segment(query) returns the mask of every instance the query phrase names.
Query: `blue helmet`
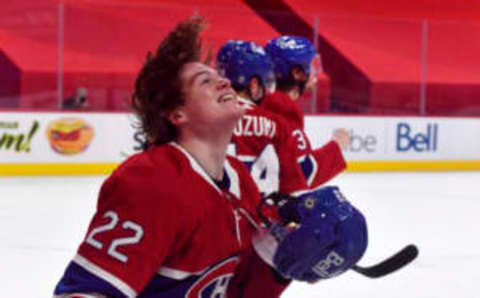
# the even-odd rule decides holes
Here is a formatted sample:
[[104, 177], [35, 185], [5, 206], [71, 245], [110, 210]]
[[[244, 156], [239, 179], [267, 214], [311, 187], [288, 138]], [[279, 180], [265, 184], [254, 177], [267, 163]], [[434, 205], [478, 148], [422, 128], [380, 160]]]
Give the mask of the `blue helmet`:
[[234, 88], [248, 89], [250, 81], [252, 77], [258, 77], [262, 86], [266, 89], [271, 88], [271, 84], [275, 84], [275, 79], [273, 69], [273, 65], [268, 55], [267, 55], [262, 47], [254, 42], [250, 42], [237, 40], [231, 40], [221, 47], [217, 55], [217, 65], [219, 73], [228, 78], [231, 82]]
[[299, 195], [297, 203], [289, 201], [279, 209], [287, 208], [294, 212], [294, 216], [299, 219], [300, 227], [287, 233], [285, 237], [280, 243], [274, 256], [273, 261], [278, 271], [285, 276], [299, 280], [314, 281], [333, 277], [343, 273], [356, 264], [364, 254], [368, 244], [368, 234], [366, 221], [362, 213], [347, 201], [337, 186], [329, 186]]
[[277, 80], [284, 81], [289, 79], [292, 67], [297, 66], [302, 67], [308, 77], [310, 74], [310, 64], [317, 53], [315, 48], [311, 42], [307, 38], [296, 36], [281, 36], [270, 41], [265, 45], [265, 50], [270, 57], [274, 65], [275, 73]]
[[[329, 186], [313, 190], [307, 191], [297, 197], [293, 197], [282, 193], [274, 193], [264, 198], [258, 210], [259, 217], [265, 222], [268, 229], [260, 229], [253, 239], [253, 244], [256, 251], [264, 261], [274, 266], [283, 277], [306, 281], [316, 281], [333, 277], [343, 273], [354, 266], [361, 258], [365, 252], [368, 245], [368, 231], [365, 216], [347, 200], [336, 186]], [[272, 206], [277, 210], [279, 217], [272, 221], [263, 214], [263, 206]], [[289, 225], [296, 222], [296, 226]]]
[[219, 50], [217, 54], [217, 60], [216, 60], [218, 71], [220, 72], [224, 71], [227, 63], [230, 59], [233, 53], [234, 52], [246, 49], [248, 46], [248, 42], [241, 40], [230, 40], [222, 46]]

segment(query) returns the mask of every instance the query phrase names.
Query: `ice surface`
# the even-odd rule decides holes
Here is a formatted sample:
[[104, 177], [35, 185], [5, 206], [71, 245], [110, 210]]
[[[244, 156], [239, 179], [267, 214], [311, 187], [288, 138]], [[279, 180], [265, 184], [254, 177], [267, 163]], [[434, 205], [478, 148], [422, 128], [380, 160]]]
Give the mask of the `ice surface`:
[[[480, 172], [442, 173], [427, 173], [384, 173], [344, 174], [329, 184], [338, 184], [346, 197], [361, 209], [367, 217], [370, 235], [369, 247], [360, 265], [366, 266], [379, 262], [410, 243], [416, 243], [420, 249], [419, 258], [408, 267], [387, 277], [375, 280], [366, 278], [353, 272], [349, 272], [337, 278], [313, 284], [293, 283], [281, 297], [302, 298], [308, 297], [343, 298], [450, 298], [454, 297], [471, 298], [480, 297], [480, 240], [479, 236], [480, 190]], [[53, 289], [84, 235], [96, 203], [96, 196], [104, 177], [23, 177], [19, 178], [0, 178], [0, 297], [30, 298], [35, 297], [51, 297]]]

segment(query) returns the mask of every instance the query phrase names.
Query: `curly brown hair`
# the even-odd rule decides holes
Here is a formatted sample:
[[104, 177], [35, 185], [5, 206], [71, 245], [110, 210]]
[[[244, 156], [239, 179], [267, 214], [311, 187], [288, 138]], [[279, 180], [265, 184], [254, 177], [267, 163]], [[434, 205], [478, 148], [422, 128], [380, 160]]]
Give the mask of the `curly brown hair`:
[[199, 61], [201, 53], [201, 45], [200, 34], [205, 27], [206, 23], [203, 17], [193, 17], [178, 24], [174, 30], [162, 41], [154, 55], [150, 52], [148, 54], [146, 63], [142, 68], [136, 80], [131, 105], [140, 122], [140, 128], [146, 136], [146, 147], [153, 145], [161, 145], [176, 139], [178, 135], [177, 127], [171, 123], [168, 117], [169, 113], [178, 107], [184, 104], [185, 100], [180, 77], [180, 73], [184, 65], [191, 62]]

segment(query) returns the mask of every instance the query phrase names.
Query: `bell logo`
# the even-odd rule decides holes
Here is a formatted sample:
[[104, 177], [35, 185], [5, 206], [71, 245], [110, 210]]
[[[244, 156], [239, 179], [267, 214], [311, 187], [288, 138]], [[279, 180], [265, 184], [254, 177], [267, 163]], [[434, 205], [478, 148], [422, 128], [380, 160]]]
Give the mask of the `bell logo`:
[[405, 152], [411, 149], [415, 150], [417, 152], [433, 152], [437, 151], [438, 137], [438, 124], [434, 123], [434, 124], [429, 123], [424, 131], [414, 133], [408, 123], [398, 123], [397, 127], [396, 150], [400, 152]]
[[350, 142], [347, 147], [345, 151], [354, 152], [363, 152], [372, 153], [376, 151], [377, 142], [377, 138], [373, 135], [369, 134], [365, 135], [356, 134], [352, 128], [349, 132], [350, 138]]

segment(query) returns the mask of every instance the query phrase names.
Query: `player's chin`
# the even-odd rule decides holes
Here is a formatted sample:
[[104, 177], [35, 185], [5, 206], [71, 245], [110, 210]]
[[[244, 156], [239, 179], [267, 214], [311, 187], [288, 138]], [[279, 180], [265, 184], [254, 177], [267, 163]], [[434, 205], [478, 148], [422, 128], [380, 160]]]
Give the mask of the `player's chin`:
[[240, 117], [244, 115], [245, 111], [246, 111], [244, 106], [237, 100], [232, 100], [223, 104], [223, 108], [227, 113], [232, 114], [233, 117]]
[[229, 122], [235, 126], [245, 113], [245, 110], [242, 108], [238, 109], [238, 108], [231, 110], [225, 118], [227, 122]]

